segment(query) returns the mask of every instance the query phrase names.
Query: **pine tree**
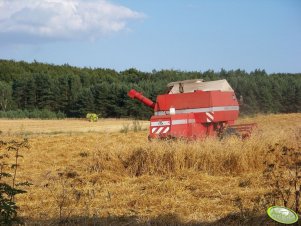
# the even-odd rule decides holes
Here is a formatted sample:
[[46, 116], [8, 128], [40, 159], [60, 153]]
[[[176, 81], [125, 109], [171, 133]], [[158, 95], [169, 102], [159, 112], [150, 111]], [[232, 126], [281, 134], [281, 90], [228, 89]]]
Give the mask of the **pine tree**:
[[25, 89], [26, 95], [26, 109], [32, 110], [36, 108], [37, 106], [36, 86], [35, 82], [36, 81], [32, 78], [30, 78], [30, 79], [26, 81], [26, 85]]
[[40, 109], [47, 109], [52, 110], [52, 107], [55, 100], [54, 95], [54, 94], [51, 89], [52, 82], [50, 78], [50, 76], [43, 74], [37, 74], [35, 77], [36, 90], [37, 106]]
[[0, 80], [0, 109], [4, 111], [9, 110], [11, 106], [12, 102], [12, 89], [11, 84], [10, 84], [6, 82], [1, 82]]
[[79, 117], [83, 117], [88, 113], [93, 113], [94, 111], [94, 98], [90, 88], [84, 88], [79, 94], [76, 101], [75, 102], [73, 108], [73, 114]]
[[18, 80], [14, 80], [13, 83], [12, 87], [13, 89], [13, 99], [15, 103], [17, 108], [20, 109], [25, 109], [27, 106], [27, 99], [26, 88], [27, 84], [26, 80], [22, 79]]
[[109, 96], [108, 93], [110, 92], [108, 83], [100, 83], [102, 84], [97, 84], [92, 87], [91, 89], [94, 99], [95, 114], [96, 113], [101, 115], [104, 117], [110, 116], [107, 113], [107, 107], [109, 104], [110, 99], [107, 97]]

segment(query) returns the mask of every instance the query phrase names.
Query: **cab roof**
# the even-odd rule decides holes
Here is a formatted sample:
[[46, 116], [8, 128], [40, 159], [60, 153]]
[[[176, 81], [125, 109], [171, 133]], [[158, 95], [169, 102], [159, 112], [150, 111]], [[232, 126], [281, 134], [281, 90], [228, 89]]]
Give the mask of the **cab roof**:
[[194, 92], [198, 90], [207, 91], [219, 91], [230, 92], [234, 92], [234, 91], [229, 84], [225, 79], [221, 80], [211, 81], [204, 82], [204, 80], [202, 79], [195, 79], [193, 80], [187, 80], [172, 82], [166, 86], [170, 89], [169, 94], [184, 93]]

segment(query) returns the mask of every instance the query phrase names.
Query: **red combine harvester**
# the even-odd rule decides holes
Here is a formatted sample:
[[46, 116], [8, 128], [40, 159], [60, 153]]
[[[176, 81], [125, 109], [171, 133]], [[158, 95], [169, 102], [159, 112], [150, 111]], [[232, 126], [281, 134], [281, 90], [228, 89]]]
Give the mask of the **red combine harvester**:
[[154, 115], [150, 118], [149, 139], [158, 138], [185, 138], [192, 139], [203, 138], [209, 136], [213, 136], [224, 137], [225, 135], [234, 134], [244, 138], [250, 136], [252, 130], [257, 124], [246, 124], [234, 125], [235, 120], [239, 117], [239, 105], [233, 89], [231, 87], [226, 80], [221, 80], [204, 82], [201, 78], [194, 80], [188, 80], [173, 82], [168, 84], [168, 93], [157, 96], [157, 101], [156, 103], [145, 97], [140, 93], [133, 89], [128, 92], [128, 96], [134, 99], [137, 99], [146, 105], [154, 109]]

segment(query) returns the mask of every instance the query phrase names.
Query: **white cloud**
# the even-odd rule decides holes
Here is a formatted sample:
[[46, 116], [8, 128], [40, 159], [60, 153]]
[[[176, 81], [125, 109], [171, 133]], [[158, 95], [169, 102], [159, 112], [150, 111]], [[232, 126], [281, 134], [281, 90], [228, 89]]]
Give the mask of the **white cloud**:
[[134, 11], [124, 6], [113, 4], [106, 0], [0, 0], [0, 36], [6, 35], [11, 36], [19, 36], [30, 37], [52, 39], [96, 39], [102, 35], [123, 30], [127, 28], [128, 21], [143, 18], [145, 14]]

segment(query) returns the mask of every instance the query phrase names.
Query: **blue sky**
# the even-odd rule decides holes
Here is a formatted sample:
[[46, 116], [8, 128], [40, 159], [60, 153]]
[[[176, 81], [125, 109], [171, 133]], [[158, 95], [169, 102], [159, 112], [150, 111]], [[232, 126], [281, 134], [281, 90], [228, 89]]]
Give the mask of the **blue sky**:
[[67, 63], [75, 66], [109, 68], [120, 71], [133, 67], [143, 71], [167, 69], [190, 71], [205, 71], [209, 69], [218, 71], [222, 68], [228, 70], [243, 69], [247, 71], [258, 69], [264, 69], [269, 73], [278, 72], [301, 73], [301, 0], [163, 0], [35, 0], [0, 0], [0, 59], [7, 59], [22, 60], [30, 62], [34, 60], [55, 64], [62, 64]]

